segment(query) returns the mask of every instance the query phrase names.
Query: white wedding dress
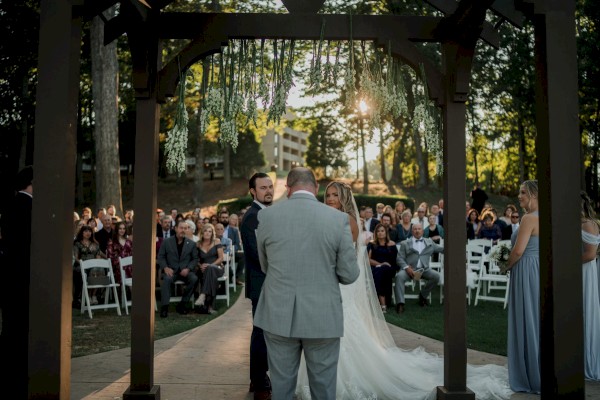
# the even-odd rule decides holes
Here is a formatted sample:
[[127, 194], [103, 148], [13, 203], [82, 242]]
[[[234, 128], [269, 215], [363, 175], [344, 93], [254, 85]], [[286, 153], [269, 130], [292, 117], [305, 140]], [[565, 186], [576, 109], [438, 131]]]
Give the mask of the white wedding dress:
[[[356, 282], [350, 285], [340, 285], [342, 295], [344, 318], [344, 335], [341, 339], [337, 376], [337, 400], [409, 400], [436, 399], [436, 386], [443, 386], [443, 358], [436, 354], [426, 352], [422, 347], [412, 350], [403, 350], [396, 346], [379, 305], [367, 257], [366, 246], [359, 241], [357, 252], [360, 275]], [[508, 374], [506, 366], [490, 365], [475, 366], [467, 365], [467, 387], [475, 392], [477, 400], [492, 399], [509, 399], [512, 393], [508, 384]], [[301, 359], [296, 390], [296, 398], [300, 400], [311, 400], [310, 391], [304, 358]]]

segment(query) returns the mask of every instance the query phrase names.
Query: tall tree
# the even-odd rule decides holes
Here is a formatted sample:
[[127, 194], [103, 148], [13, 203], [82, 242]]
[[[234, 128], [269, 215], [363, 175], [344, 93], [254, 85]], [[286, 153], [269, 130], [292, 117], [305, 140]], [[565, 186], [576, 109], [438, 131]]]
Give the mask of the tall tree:
[[[119, 214], [123, 216], [122, 209], [120, 171], [118, 127], [118, 118], [119, 112], [117, 103], [118, 85], [118, 71], [117, 48], [116, 41], [108, 45], [103, 45], [104, 35], [104, 22], [97, 16], [92, 19], [91, 32], [92, 86], [94, 119], [95, 123], [94, 134], [96, 145], [96, 205], [102, 207], [111, 204], [115, 205]], [[116, 5], [104, 11], [104, 19], [109, 20], [116, 15]]]
[[346, 154], [341, 150], [345, 145], [345, 141], [340, 137], [340, 133], [335, 131], [335, 125], [330, 122], [319, 118], [314, 127], [309, 133], [307, 151], [305, 156], [307, 165], [315, 170], [319, 175], [328, 178], [331, 170], [341, 167], [345, 167], [347, 164]]

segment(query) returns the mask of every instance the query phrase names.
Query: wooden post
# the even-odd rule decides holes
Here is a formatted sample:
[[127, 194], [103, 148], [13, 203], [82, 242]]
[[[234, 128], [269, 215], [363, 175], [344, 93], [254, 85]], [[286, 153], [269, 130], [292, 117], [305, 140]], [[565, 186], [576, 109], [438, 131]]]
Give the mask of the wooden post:
[[37, 92], [36, 99], [34, 158], [34, 184], [32, 218], [36, 227], [32, 231], [29, 315], [30, 328], [28, 365], [29, 375], [29, 399], [70, 399], [71, 345], [72, 321], [72, 247], [75, 176], [77, 111], [79, 84], [79, 56], [81, 40], [81, 18], [73, 13], [73, 0], [43, 0], [41, 4]]

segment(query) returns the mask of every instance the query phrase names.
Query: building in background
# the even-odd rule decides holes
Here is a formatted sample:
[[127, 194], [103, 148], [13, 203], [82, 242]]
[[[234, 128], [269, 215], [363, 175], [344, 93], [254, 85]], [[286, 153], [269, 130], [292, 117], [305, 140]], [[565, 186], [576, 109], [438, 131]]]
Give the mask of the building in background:
[[[304, 165], [305, 161], [305, 154], [307, 150], [307, 143], [308, 133], [295, 130], [289, 127], [285, 127], [280, 133], [271, 128], [267, 130], [266, 134], [262, 139], [261, 148], [265, 156], [267, 164], [277, 171], [288, 171], [295, 167]], [[289, 112], [283, 117], [289, 121], [295, 119], [295, 116]]]

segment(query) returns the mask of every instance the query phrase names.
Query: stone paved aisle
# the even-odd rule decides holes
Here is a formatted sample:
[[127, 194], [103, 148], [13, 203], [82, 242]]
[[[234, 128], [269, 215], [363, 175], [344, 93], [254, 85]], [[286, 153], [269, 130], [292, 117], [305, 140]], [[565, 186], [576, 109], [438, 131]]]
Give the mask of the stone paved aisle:
[[[249, 373], [249, 338], [251, 330], [251, 307], [249, 301], [241, 296], [236, 303], [223, 315], [202, 326], [187, 332], [155, 342], [155, 383], [161, 386], [161, 400], [251, 400], [252, 396], [248, 393]], [[120, 399], [129, 385], [130, 348], [72, 359], [71, 399], [104, 399], [111, 400]], [[395, 340], [399, 347], [408, 349], [422, 346], [429, 351], [441, 354], [443, 350], [442, 343], [390, 325]], [[471, 364], [493, 363], [504, 365], [507, 358], [469, 350], [468, 355]], [[600, 399], [600, 384], [588, 382], [586, 386], [586, 399]], [[518, 394], [513, 396], [513, 400], [539, 399], [538, 396]]]

